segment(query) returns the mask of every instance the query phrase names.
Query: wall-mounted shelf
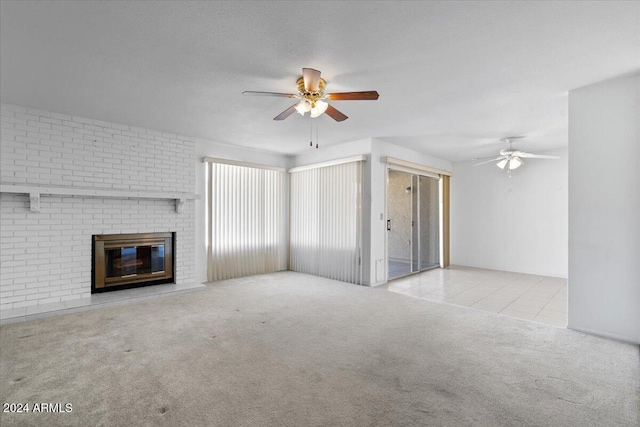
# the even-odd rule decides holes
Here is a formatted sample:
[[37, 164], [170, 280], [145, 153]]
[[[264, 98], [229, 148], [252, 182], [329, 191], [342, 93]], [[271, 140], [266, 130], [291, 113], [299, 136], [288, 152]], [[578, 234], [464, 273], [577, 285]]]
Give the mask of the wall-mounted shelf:
[[129, 199], [153, 199], [160, 200], [164, 199], [175, 200], [176, 212], [181, 213], [183, 209], [185, 201], [200, 199], [200, 196], [194, 193], [168, 192], [160, 192], [133, 190], [98, 189], [92, 188], [70, 187], [60, 187], [39, 185], [17, 184], [0, 184], [0, 192], [4, 193], [29, 194], [30, 202], [30, 211], [35, 212], [40, 212], [40, 199], [41, 195], [53, 195], [104, 198]]

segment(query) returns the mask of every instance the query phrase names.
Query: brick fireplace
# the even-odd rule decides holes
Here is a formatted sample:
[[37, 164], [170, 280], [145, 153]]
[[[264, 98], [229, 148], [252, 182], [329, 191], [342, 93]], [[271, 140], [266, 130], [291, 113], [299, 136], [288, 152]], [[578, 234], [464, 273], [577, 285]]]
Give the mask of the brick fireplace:
[[[17, 106], [2, 104], [1, 179], [3, 189], [16, 184], [40, 191], [36, 199], [29, 192], [21, 194], [3, 191], [0, 197], [2, 239], [0, 273], [1, 310], [32, 309], [39, 305], [65, 304], [92, 296], [92, 242], [95, 235], [167, 233], [173, 235], [173, 282], [180, 286], [195, 282], [195, 203], [193, 199], [179, 200], [181, 194], [192, 194], [195, 189], [195, 142], [192, 138], [124, 125]], [[65, 189], [57, 193], [50, 191], [55, 187]]]

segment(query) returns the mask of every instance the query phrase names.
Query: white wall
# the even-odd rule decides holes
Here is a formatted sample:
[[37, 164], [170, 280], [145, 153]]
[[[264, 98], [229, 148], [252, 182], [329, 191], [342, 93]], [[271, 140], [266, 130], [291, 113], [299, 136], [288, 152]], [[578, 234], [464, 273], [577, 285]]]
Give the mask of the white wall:
[[[98, 197], [41, 196], [41, 212], [30, 212], [29, 195], [2, 193], [0, 221], [1, 236], [0, 257], [0, 310], [25, 310], [28, 306], [61, 303], [67, 300], [91, 297], [91, 273], [92, 234], [107, 234], [155, 232], [176, 232], [176, 283], [188, 283], [194, 280], [194, 236], [195, 216], [193, 200], [186, 200], [183, 213], [176, 213], [174, 200], [126, 199], [106, 199]], [[2, 104], [2, 129], [0, 147], [2, 183], [90, 188], [95, 189], [182, 192], [193, 193], [195, 185], [193, 162], [195, 143], [191, 138], [135, 127], [17, 106]]]
[[[195, 202], [195, 231], [196, 235], [195, 264], [195, 279], [199, 282], [207, 282], [206, 217], [206, 177], [204, 163], [200, 160], [205, 156], [278, 167], [288, 168], [292, 166], [293, 159], [289, 156], [263, 151], [222, 144], [204, 140], [196, 139], [196, 167], [196, 194], [200, 194], [200, 199]], [[288, 182], [286, 188], [288, 189]]]
[[640, 99], [640, 74], [610, 80], [575, 90], [569, 92], [569, 149], [571, 153], [569, 167], [569, 313], [568, 324], [569, 328], [640, 343]]
[[451, 183], [451, 264], [558, 277], [567, 277], [568, 261], [568, 150], [543, 153], [559, 155], [561, 160], [524, 159], [525, 164], [511, 173], [511, 177], [492, 163], [475, 167], [476, 161], [454, 162]]

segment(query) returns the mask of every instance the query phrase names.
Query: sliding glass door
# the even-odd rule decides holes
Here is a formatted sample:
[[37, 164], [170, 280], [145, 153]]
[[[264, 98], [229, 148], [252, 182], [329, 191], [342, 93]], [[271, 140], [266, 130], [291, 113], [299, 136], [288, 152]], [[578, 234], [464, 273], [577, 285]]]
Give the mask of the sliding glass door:
[[413, 245], [413, 212], [414, 208], [413, 197], [413, 175], [405, 172], [393, 170], [389, 170], [387, 190], [387, 224], [388, 236], [387, 240], [388, 248], [388, 277], [399, 277], [413, 272], [417, 266], [414, 264]]
[[440, 266], [440, 216], [439, 207], [440, 201], [439, 182], [438, 178], [389, 169], [387, 185], [387, 239], [388, 279], [394, 278]]

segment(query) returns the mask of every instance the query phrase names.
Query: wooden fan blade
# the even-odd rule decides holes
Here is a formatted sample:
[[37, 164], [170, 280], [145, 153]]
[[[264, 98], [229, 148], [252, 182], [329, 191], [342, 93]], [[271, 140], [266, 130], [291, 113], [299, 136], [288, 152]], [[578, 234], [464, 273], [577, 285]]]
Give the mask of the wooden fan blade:
[[362, 91], [360, 92], [352, 92], [332, 93], [325, 95], [328, 99], [336, 101], [355, 100], [376, 100], [380, 97], [377, 91]]
[[243, 95], [258, 96], [269, 96], [282, 97], [293, 98], [297, 96], [298, 95], [293, 94], [279, 93], [270, 92], [254, 91], [243, 91], [242, 93]]
[[330, 105], [329, 104], [325, 112], [328, 115], [336, 121], [339, 122], [346, 120], [349, 117], [344, 114]]
[[295, 112], [296, 111], [295, 108], [298, 104], [299, 103], [296, 103], [281, 113], [272, 120], [275, 120], [280, 121], [285, 119]]
[[321, 72], [317, 70], [309, 68], [303, 68], [303, 78], [305, 90], [312, 92], [318, 91], [319, 87], [319, 83]]

